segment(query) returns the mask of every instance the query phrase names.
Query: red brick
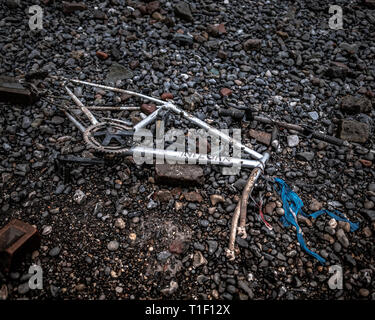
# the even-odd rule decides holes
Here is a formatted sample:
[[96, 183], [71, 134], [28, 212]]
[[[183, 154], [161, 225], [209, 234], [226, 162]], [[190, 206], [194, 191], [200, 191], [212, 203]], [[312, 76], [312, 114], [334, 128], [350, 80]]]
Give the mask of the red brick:
[[228, 96], [232, 94], [232, 90], [227, 88], [222, 88], [220, 91], [220, 93], [223, 97]]
[[161, 99], [166, 100], [173, 99], [173, 94], [169, 93], [164, 93], [161, 95]]
[[102, 60], [105, 60], [110, 56], [106, 53], [101, 51], [97, 51], [96, 54], [98, 58]]

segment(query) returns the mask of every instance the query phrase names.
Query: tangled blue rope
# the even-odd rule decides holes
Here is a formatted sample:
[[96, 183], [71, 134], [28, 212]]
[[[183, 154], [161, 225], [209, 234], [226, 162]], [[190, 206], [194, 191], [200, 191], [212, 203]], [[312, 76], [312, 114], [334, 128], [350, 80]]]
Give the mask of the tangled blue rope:
[[284, 226], [287, 227], [294, 225], [297, 231], [297, 238], [302, 248], [308, 253], [314, 257], [324, 265], [326, 260], [316, 253], [308, 249], [305, 242], [303, 237], [302, 230], [299, 226], [297, 221], [297, 217], [299, 213], [306, 217], [316, 218], [321, 215], [325, 213], [337, 220], [346, 222], [350, 224], [350, 231], [353, 232], [359, 228], [359, 223], [352, 223], [340, 212], [335, 209], [335, 213], [331, 212], [327, 210], [320, 210], [308, 215], [301, 209], [304, 205], [302, 201], [299, 197], [282, 179], [278, 178], [274, 178], [274, 187], [280, 196], [282, 200], [283, 204], [284, 214], [280, 219]]

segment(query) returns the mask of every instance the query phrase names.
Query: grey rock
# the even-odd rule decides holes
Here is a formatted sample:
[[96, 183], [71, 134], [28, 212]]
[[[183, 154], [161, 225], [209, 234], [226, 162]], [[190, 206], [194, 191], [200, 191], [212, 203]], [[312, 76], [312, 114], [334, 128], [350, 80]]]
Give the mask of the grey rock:
[[24, 283], [18, 286], [18, 293], [22, 295], [25, 294], [30, 291], [29, 283], [27, 282]]
[[191, 6], [187, 3], [182, 1], [179, 1], [174, 7], [176, 15], [180, 17], [185, 20], [189, 21], [190, 22], [194, 20], [190, 7]]
[[217, 250], [218, 246], [218, 242], [213, 240], [209, 240], [207, 241], [208, 247], [208, 253], [211, 255]]
[[297, 158], [304, 161], [312, 161], [314, 158], [314, 152], [302, 152], [297, 154]]
[[61, 250], [61, 248], [59, 247], [55, 247], [53, 248], [49, 251], [49, 255], [52, 257], [54, 257], [58, 255], [59, 255], [59, 254]]
[[294, 147], [298, 145], [299, 143], [299, 139], [298, 135], [289, 135], [287, 138], [287, 142], [289, 147]]
[[157, 256], [157, 260], [162, 261], [166, 261], [171, 255], [172, 254], [168, 251], [164, 251], [160, 252]]
[[114, 240], [112, 241], [110, 241], [107, 246], [108, 250], [111, 251], [116, 251], [119, 247], [119, 242]]
[[345, 248], [349, 247], [350, 243], [343, 229], [339, 229], [336, 233], [336, 236], [339, 241]]

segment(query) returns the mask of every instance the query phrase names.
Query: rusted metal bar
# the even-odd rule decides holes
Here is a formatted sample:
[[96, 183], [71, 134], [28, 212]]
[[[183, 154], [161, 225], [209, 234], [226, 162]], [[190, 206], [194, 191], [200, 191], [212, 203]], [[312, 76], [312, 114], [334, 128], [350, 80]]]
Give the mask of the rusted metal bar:
[[226, 255], [229, 260], [233, 260], [235, 259], [235, 255], [234, 248], [237, 230], [238, 223], [240, 214], [240, 204], [241, 202], [240, 201], [238, 202], [233, 215], [231, 225], [231, 230], [230, 235], [228, 248], [226, 250]]
[[254, 168], [251, 173], [249, 178], [243, 190], [240, 203], [240, 222], [237, 231], [238, 231], [238, 235], [245, 239], [247, 237], [246, 228], [245, 229], [246, 224], [247, 208], [248, 204], [248, 200], [256, 182], [260, 175], [263, 169], [259, 168]]
[[260, 116], [256, 116], [255, 115], [254, 120], [264, 123], [277, 125], [278, 127], [282, 127], [299, 132], [300, 132], [305, 135], [310, 135], [315, 138], [335, 145], [340, 146], [348, 146], [350, 145], [347, 141], [337, 138], [333, 136], [326, 135], [325, 133], [317, 131], [315, 131], [311, 128], [305, 125], [297, 125], [284, 122], [270, 119], [265, 117]]
[[278, 150], [279, 146], [279, 141], [278, 137], [279, 133], [279, 130], [276, 124], [275, 126], [274, 124], [273, 129], [271, 135], [271, 146], [276, 150]]
[[[244, 189], [240, 200], [237, 205], [234, 213], [232, 219], [231, 229], [229, 243], [228, 248], [226, 251], [226, 255], [229, 260], [235, 260], [234, 246], [235, 240], [237, 233], [243, 238], [247, 237], [245, 226], [246, 224], [247, 206], [249, 198], [255, 183], [264, 169], [266, 163], [269, 159], [270, 156], [268, 152], [266, 152], [261, 160], [262, 165], [260, 168], [259, 166], [253, 169]], [[240, 218], [240, 226], [237, 225]]]
[[104, 85], [96, 84], [90, 82], [72, 79], [64, 78], [66, 77], [61, 77], [51, 76], [51, 78], [58, 79], [63, 79], [63, 80], [86, 85], [116, 92], [123, 93], [143, 98], [158, 103], [163, 104], [166, 102], [165, 101], [151, 97], [141, 94], [131, 91]]
[[86, 108], [91, 110], [106, 111], [137, 111], [141, 109], [140, 107], [124, 107], [118, 106], [120, 107], [112, 106], [87, 106]]
[[83, 133], [85, 132], [86, 128], [77, 120], [68, 112], [65, 110], [63, 110], [65, 114], [72, 123]]
[[76, 105], [80, 107], [81, 109], [85, 114], [88, 118], [92, 124], [98, 124], [98, 122], [97, 120], [94, 116], [82, 103], [73, 93], [69, 88], [65, 86], [65, 88], [69, 95], [73, 100], [76, 104]]

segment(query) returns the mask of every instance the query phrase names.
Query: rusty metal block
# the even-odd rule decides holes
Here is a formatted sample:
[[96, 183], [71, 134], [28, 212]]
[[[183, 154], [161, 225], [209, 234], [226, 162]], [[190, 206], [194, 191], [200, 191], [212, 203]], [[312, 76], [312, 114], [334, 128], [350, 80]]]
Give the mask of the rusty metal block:
[[10, 102], [18, 104], [31, 104], [36, 101], [36, 97], [34, 93], [30, 90], [26, 88], [20, 83], [12, 77], [0, 76], [0, 101], [6, 102]]
[[252, 128], [249, 133], [250, 137], [251, 137], [257, 140], [257, 141], [266, 145], [269, 146], [271, 142], [271, 134], [266, 132], [254, 130]]
[[8, 272], [18, 264], [26, 254], [35, 250], [39, 248], [40, 244], [40, 237], [37, 229], [29, 224], [17, 219], [13, 219], [13, 220], [1, 229], [0, 230], [0, 269], [3, 271]]

